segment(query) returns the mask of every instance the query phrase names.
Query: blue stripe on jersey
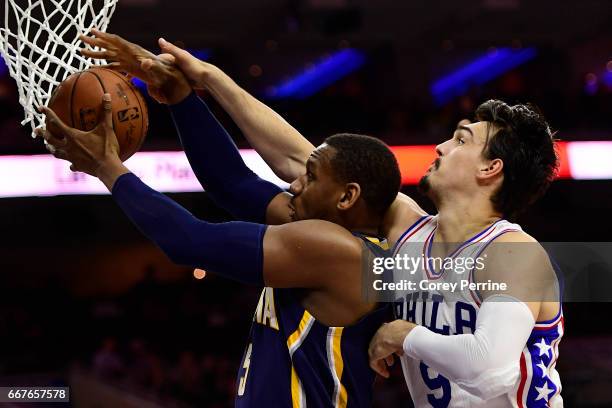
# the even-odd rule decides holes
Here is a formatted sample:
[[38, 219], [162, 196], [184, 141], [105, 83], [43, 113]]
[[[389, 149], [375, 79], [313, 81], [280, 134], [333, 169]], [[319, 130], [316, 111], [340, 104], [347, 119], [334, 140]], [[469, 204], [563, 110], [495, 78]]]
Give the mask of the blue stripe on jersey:
[[549, 407], [549, 401], [559, 395], [561, 385], [556, 375], [552, 375], [558, 356], [558, 345], [563, 335], [564, 329], [564, 322], [561, 307], [559, 313], [555, 319], [544, 322], [537, 322], [527, 342], [526, 347], [521, 357], [521, 376], [519, 388], [517, 395], [517, 406], [522, 407]]

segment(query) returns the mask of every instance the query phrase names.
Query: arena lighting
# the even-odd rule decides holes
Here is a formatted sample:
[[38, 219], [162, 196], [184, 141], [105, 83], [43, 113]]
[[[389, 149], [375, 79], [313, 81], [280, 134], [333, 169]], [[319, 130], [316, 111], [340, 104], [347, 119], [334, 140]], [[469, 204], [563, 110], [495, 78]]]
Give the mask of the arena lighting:
[[572, 178], [578, 180], [609, 179], [612, 178], [611, 170], [612, 166], [612, 142], [606, 141], [594, 141], [590, 142], [567, 142], [567, 156], [569, 159], [569, 172]]
[[207, 61], [210, 57], [212, 52], [212, 50], [208, 48], [204, 48], [206, 49], [187, 49], [187, 51], [197, 58], [203, 61]]
[[348, 48], [337, 52], [323, 59], [311, 67], [306, 68], [303, 72], [276, 86], [271, 87], [264, 95], [270, 99], [283, 99], [287, 98], [298, 99], [304, 99], [312, 95], [358, 69], [364, 64], [366, 59], [364, 53], [355, 49]]
[[[96, 194], [108, 194], [107, 190], [99, 180], [84, 174], [71, 172], [66, 161], [58, 160], [49, 155], [20, 156], [0, 156], [0, 174], [7, 174], [12, 176], [4, 178], [0, 184], [0, 197], [15, 197]], [[128, 167], [154, 189], [170, 193], [203, 191], [193, 172], [183, 152], [138, 152], [125, 163]], [[612, 141], [598, 141], [594, 142], [559, 142], [557, 148], [561, 162], [558, 176], [562, 179], [587, 180], [602, 179], [612, 179]], [[419, 145], [415, 146], [392, 146], [402, 172], [402, 184], [414, 186], [436, 158], [434, 145]], [[260, 176], [284, 188], [288, 188], [288, 184], [277, 178], [263, 160], [254, 150], [242, 149], [241, 155], [249, 167]]]
[[604, 83], [607, 87], [612, 88], [612, 71], [607, 70], [607, 71], [602, 74], [603, 80]]
[[534, 47], [516, 50], [508, 47], [504, 47], [489, 51], [484, 55], [470, 62], [450, 73], [436, 80], [431, 86], [430, 90], [437, 105], [441, 105], [458, 96], [465, 94], [472, 85], [481, 85], [526, 62], [534, 58], [538, 54]]

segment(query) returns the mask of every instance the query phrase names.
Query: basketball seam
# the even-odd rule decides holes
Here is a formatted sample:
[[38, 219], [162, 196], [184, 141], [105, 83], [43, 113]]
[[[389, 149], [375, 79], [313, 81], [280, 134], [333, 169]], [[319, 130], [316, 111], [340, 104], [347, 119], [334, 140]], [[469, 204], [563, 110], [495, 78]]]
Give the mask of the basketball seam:
[[70, 94], [69, 104], [69, 108], [71, 123], [71, 128], [75, 128], [74, 112], [73, 107], [74, 94], [76, 90], [78, 81], [80, 77], [83, 72], [79, 72], [72, 86]]
[[106, 89], [103, 82], [99, 76], [92, 70], [94, 69], [91, 69], [85, 72], [88, 72], [95, 76], [98, 81], [102, 87], [103, 93], [106, 93]]
[[[140, 98], [138, 97], [137, 93], [141, 93], [137, 89], [133, 88], [132, 90], [134, 94], [136, 100], [139, 106], [141, 115], [143, 120], [143, 126], [141, 126], [141, 135], [139, 139], [140, 141], [135, 150], [137, 152], [141, 147], [144, 142], [145, 136], [148, 129], [148, 110], [145, 112], [140, 102]], [[107, 69], [108, 71], [125, 80], [127, 79], [116, 72], [112, 70]], [[144, 123], [146, 118], [146, 124]]]
[[[98, 81], [103, 91], [103, 93], [107, 93], [106, 89], [103, 82], [99, 76], [94, 72], [93, 71], [94, 67], [93, 69], [89, 69], [89, 70], [85, 72], [88, 72], [95, 76], [95, 77]], [[114, 132], [115, 128], [114, 117], [112, 121], [113, 130]]]

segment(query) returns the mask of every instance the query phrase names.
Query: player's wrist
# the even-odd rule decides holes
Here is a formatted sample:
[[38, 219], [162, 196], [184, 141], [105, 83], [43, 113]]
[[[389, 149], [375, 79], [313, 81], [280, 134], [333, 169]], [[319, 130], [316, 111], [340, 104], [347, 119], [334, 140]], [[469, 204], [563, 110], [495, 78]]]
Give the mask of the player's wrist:
[[94, 175], [104, 183], [110, 191], [114, 183], [118, 177], [130, 171], [123, 165], [123, 164], [117, 154], [109, 154], [100, 161], [98, 166], [95, 171]]
[[204, 89], [208, 91], [212, 91], [219, 83], [223, 81], [224, 77], [223, 71], [214, 65], [206, 62], [202, 62], [199, 67], [196, 83], [194, 87], [198, 89]]
[[178, 83], [174, 86], [170, 87], [170, 89], [166, 92], [167, 98], [167, 105], [175, 105], [180, 103], [185, 100], [188, 96], [192, 94], [193, 90], [189, 84], [185, 82], [186, 83]]
[[413, 349], [414, 339], [419, 336], [419, 333], [427, 329], [422, 326], [412, 324], [408, 331], [404, 333], [401, 339], [401, 347], [403, 352], [410, 357], [414, 357], [415, 354]]

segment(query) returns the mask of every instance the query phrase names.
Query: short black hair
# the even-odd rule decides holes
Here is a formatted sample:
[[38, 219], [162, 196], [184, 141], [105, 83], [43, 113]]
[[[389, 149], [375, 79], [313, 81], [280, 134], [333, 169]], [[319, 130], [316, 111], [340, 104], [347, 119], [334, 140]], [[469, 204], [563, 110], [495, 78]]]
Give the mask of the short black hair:
[[476, 111], [476, 118], [481, 121], [491, 122], [497, 131], [493, 136], [488, 132], [484, 154], [487, 159], [500, 158], [503, 162], [503, 168], [504, 178], [502, 186], [491, 198], [496, 210], [500, 211], [506, 218], [514, 218], [544, 194], [555, 177], [558, 167], [558, 158], [555, 148], [555, 141], [549, 125], [537, 108], [532, 105], [519, 104], [511, 106], [501, 100], [489, 100], [480, 105]]
[[373, 137], [363, 135], [347, 133], [333, 135], [325, 139], [325, 143], [335, 149], [335, 153], [330, 162], [336, 178], [340, 182], [349, 183], [353, 182], [359, 184], [361, 191], [361, 195], [368, 207], [378, 215], [382, 217], [397, 196], [401, 183], [401, 176], [398, 164], [394, 155], [387, 145], [378, 139]]

